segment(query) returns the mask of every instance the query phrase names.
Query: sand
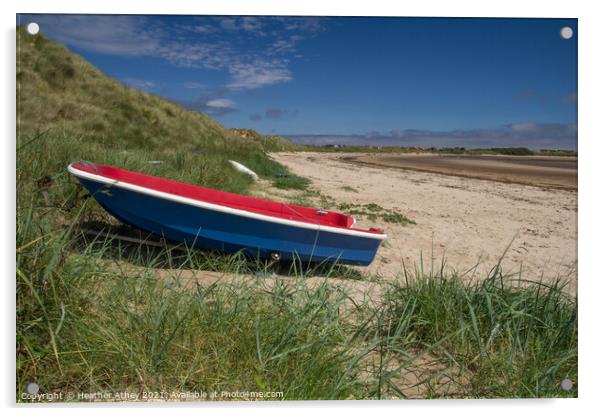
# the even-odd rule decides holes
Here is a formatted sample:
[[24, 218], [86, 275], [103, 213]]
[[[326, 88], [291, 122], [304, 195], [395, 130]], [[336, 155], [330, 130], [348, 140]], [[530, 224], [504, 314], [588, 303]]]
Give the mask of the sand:
[[502, 182], [515, 183], [551, 188], [577, 190], [577, 157], [515, 156], [506, 156], [488, 155], [480, 156], [425, 154], [371, 154], [364, 155], [343, 157], [342, 159], [357, 164], [392, 167], [410, 170], [439, 173], [450, 175], [493, 180]]
[[[385, 230], [388, 237], [371, 265], [362, 269], [386, 279], [400, 278], [402, 271], [402, 261], [408, 268], [419, 267], [421, 255], [425, 268], [430, 270], [432, 257], [438, 269], [444, 258], [446, 269], [460, 272], [465, 279], [483, 279], [509, 246], [501, 267], [505, 273], [521, 272], [522, 279], [553, 281], [558, 277], [570, 279], [569, 291], [575, 292], [577, 283], [577, 193], [575, 189], [560, 189], [404, 169], [396, 167], [379, 167], [362, 163], [370, 155], [335, 153], [275, 153], [270, 156], [287, 166], [293, 173], [311, 178], [313, 188], [339, 202], [362, 204], [375, 203], [385, 208], [395, 209], [415, 221], [415, 225], [401, 225], [358, 218], [358, 228], [378, 227]], [[354, 159], [361, 159], [356, 163], [349, 163]], [[348, 189], [352, 186], [357, 192]]]

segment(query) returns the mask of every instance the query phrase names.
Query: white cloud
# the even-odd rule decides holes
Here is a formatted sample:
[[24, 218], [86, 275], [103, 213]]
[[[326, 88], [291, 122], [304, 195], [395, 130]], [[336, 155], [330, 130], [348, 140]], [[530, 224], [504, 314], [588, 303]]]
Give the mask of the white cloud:
[[[441, 131], [437, 131], [414, 129], [395, 129], [387, 133], [373, 131], [363, 135], [358, 134], [352, 135], [320, 134], [292, 135], [287, 137], [297, 143], [310, 144], [344, 144], [367, 145], [399, 146], [448, 147], [486, 148], [495, 147], [527, 147], [534, 150], [543, 149], [577, 149], [577, 124], [545, 123], [516, 123], [488, 129], [476, 129]], [[518, 126], [518, 130], [514, 130], [514, 126]]]
[[60, 42], [89, 51], [118, 55], [128, 55], [137, 56], [154, 54], [161, 47], [159, 28], [145, 24], [145, 19], [137, 16], [62, 15], [42, 15], [34, 17], [40, 26], [42, 34], [47, 33]]
[[228, 85], [229, 88], [236, 89], [255, 89], [264, 86], [286, 82], [292, 79], [292, 75], [289, 69], [284, 66], [279, 62], [273, 61], [271, 62], [258, 62], [250, 64], [235, 64], [230, 67], [231, 81]]
[[[227, 71], [231, 78], [226, 87], [237, 89], [255, 89], [292, 80], [289, 58], [296, 56], [295, 45], [304, 37], [300, 35], [315, 33], [321, 24], [316, 18], [234, 16], [230, 17], [199, 17], [191, 23], [176, 25], [167, 21], [140, 16], [90, 15], [40, 15], [32, 16], [22, 15], [23, 20], [34, 19], [40, 24], [41, 32], [66, 45], [92, 52], [121, 56], [148, 56], [164, 59], [178, 66], [223, 71]], [[189, 38], [181, 34], [187, 32], [199, 33], [207, 36]], [[248, 48], [240, 45], [248, 45], [249, 39], [266, 38], [261, 42], [255, 42]], [[270, 24], [270, 30], [266, 31], [268, 20]], [[197, 85], [193, 87], [189, 84], [188, 88], [201, 88]], [[224, 37], [224, 31], [231, 33]]]
[[228, 18], [224, 18], [221, 22], [220, 25], [223, 29], [231, 31], [235, 31], [238, 30], [238, 27], [235, 19]]
[[537, 124], [533, 123], [514, 123], [516, 124], [511, 124], [511, 129], [516, 132], [534, 132], [538, 131], [539, 127]]
[[281, 52], [285, 51], [294, 50], [294, 42], [291, 40], [277, 40], [273, 45], [273, 50], [277, 52]]
[[204, 34], [209, 34], [214, 33], [217, 31], [215, 27], [207, 25], [197, 25], [190, 28], [193, 32]]
[[189, 109], [202, 112], [213, 115], [217, 115], [219, 116], [238, 111], [238, 109], [235, 102], [229, 99], [223, 98], [212, 98], [205, 96], [201, 96], [196, 99], [191, 101], [178, 101], [180, 104]]
[[321, 28], [320, 18], [314, 17], [284, 17], [280, 18], [283, 23], [286, 30], [293, 31], [316, 32], [320, 30]]
[[227, 109], [235, 108], [235, 103], [231, 100], [223, 98], [219, 98], [221, 99], [212, 99], [208, 101], [207, 101], [206, 105], [213, 108], [220, 109], [224, 109], [229, 108]]
[[241, 18], [241, 27], [246, 31], [251, 32], [255, 32], [263, 36], [265, 33], [261, 30], [263, 27], [263, 21], [261, 17], [246, 16]]
[[163, 46], [158, 50], [156, 55], [171, 62], [176, 65], [185, 67], [202, 68], [217, 70], [221, 70], [228, 66], [232, 59], [231, 49], [226, 46], [220, 48], [215, 44], [207, 44], [201, 43], [193, 44], [181, 43], [170, 43]]
[[148, 90], [156, 87], [156, 83], [154, 81], [134, 78], [126, 78], [122, 80], [125, 84], [136, 88]]

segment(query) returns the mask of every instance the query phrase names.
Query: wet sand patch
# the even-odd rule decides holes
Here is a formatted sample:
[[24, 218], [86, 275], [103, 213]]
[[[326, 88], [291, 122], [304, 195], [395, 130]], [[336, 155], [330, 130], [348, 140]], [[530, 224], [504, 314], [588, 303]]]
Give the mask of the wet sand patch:
[[525, 156], [480, 156], [458, 155], [414, 154], [369, 154], [361, 155], [346, 156], [340, 159], [351, 163], [437, 173], [447, 175], [489, 180], [538, 186], [546, 188], [568, 189], [577, 190], [577, 158], [571, 157]]

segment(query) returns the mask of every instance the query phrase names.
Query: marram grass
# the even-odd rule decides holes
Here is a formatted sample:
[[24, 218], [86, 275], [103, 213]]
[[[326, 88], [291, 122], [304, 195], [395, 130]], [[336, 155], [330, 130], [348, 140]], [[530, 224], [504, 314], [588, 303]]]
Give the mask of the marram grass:
[[[112, 392], [261, 391], [283, 392], [277, 399], [371, 399], [433, 397], [575, 397], [578, 388], [565, 392], [558, 385], [563, 378], [577, 382], [577, 301], [563, 292], [560, 284], [549, 286], [539, 283], [519, 284], [497, 270], [482, 282], [467, 284], [456, 275], [425, 273], [419, 270], [387, 285], [383, 295], [369, 302], [355, 299], [349, 289], [332, 279], [308, 286], [304, 266], [292, 267], [288, 277], [272, 278], [270, 266], [239, 256], [201, 255], [188, 249], [178, 253], [166, 248], [151, 255], [122, 258], [111, 252], [111, 240], [100, 240], [81, 248], [75, 226], [38, 233], [37, 209], [29, 209], [19, 218], [17, 244], [17, 399], [27, 383], [35, 381], [44, 392]], [[182, 272], [208, 269], [234, 273], [232, 278], [202, 286]], [[93, 202], [89, 200], [73, 215], [82, 216]], [[169, 259], [185, 257], [176, 263]], [[171, 262], [173, 269], [163, 268]]]

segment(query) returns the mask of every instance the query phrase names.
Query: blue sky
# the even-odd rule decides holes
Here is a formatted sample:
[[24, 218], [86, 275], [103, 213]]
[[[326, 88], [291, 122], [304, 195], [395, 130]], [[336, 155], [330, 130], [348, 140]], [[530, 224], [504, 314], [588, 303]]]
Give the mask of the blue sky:
[[[227, 127], [248, 127], [265, 134], [282, 134], [301, 142], [401, 145], [488, 147], [493, 146], [527, 146], [533, 148], [576, 148], [577, 125], [577, 19], [489, 19], [288, 17], [182, 16], [18, 15], [18, 23], [37, 22], [45, 35], [66, 45], [109, 75], [127, 84], [167, 98], [195, 110], [206, 112]], [[566, 26], [572, 28], [574, 36], [565, 40], [559, 33]]]

